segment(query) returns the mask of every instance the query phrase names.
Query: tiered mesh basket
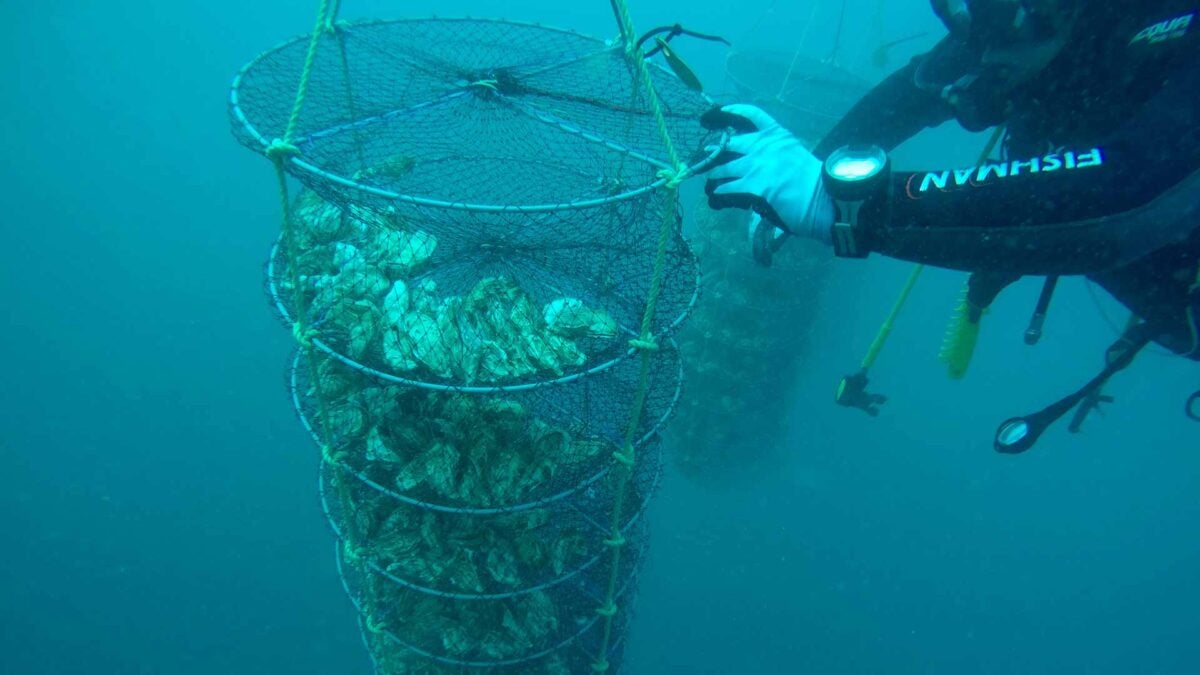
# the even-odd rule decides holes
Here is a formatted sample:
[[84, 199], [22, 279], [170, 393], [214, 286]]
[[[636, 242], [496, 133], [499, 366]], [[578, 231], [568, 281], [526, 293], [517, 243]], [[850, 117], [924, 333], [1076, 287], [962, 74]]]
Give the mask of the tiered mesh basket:
[[[364, 640], [380, 673], [502, 672], [543, 673], [586, 672], [596, 663], [618, 667], [647, 532], [642, 517], [659, 475], [659, 433], [680, 395], [681, 365], [670, 336], [696, 301], [699, 268], [678, 229], [679, 210], [660, 131], [623, 49], [575, 33], [504, 21], [425, 19], [341, 24], [319, 43], [308, 91], [290, 139], [299, 152], [284, 168], [306, 188], [289, 204], [290, 219], [267, 267], [271, 301], [302, 343], [291, 374], [293, 403], [322, 452], [321, 497], [336, 536], [343, 582], [362, 619]], [[309, 40], [298, 37], [248, 63], [234, 83], [230, 109], [239, 141], [262, 154], [285, 132]], [[716, 139], [696, 121], [710, 104], [663, 69], [649, 69], [679, 158], [690, 167], [710, 158]], [[647, 295], [657, 282], [662, 290], [647, 333], [642, 331]], [[631, 469], [613, 460], [628, 440], [637, 459]], [[651, 336], [658, 350], [640, 352], [630, 340]], [[631, 429], [631, 411], [643, 395], [645, 410]]]

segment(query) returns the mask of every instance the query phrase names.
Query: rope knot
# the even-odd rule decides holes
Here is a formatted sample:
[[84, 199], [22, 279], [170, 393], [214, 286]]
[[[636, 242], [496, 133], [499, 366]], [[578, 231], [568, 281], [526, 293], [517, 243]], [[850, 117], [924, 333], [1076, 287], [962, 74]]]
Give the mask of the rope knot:
[[658, 343], [650, 336], [644, 336], [640, 338], [631, 339], [628, 344], [635, 349], [646, 351], [658, 351], [659, 347]]
[[347, 561], [357, 563], [361, 558], [361, 551], [354, 548], [348, 540], [343, 540], [343, 554]]
[[343, 20], [338, 20], [331, 16], [325, 21], [323, 28], [324, 32], [331, 35], [336, 35], [336, 33], [347, 25], [347, 22]]
[[265, 155], [273, 161], [281, 162], [288, 158], [298, 156], [302, 153], [298, 147], [279, 138], [274, 138], [265, 150]]
[[633, 39], [625, 39], [624, 35], [620, 35], [615, 39], [625, 56], [630, 62], [634, 62], [638, 55], [637, 52], [637, 47]]
[[592, 670], [597, 673], [602, 673], [607, 672], [609, 668], [609, 664], [606, 660], [602, 659], [590, 665]]
[[627, 446], [624, 450], [613, 452], [613, 458], [628, 468], [632, 468], [635, 462], [635, 458], [633, 448]]
[[673, 168], [664, 168], [658, 171], [656, 175], [658, 178], [666, 181], [665, 186], [669, 189], [675, 189], [685, 180], [690, 176], [689, 168], [684, 163], [679, 163]]
[[616, 605], [610, 601], [606, 605], [596, 608], [596, 613], [601, 616], [606, 617], [610, 617], [615, 616], [617, 609]]
[[613, 537], [603, 540], [603, 543], [607, 546], [615, 548], [623, 546], [628, 542], [621, 534], [618, 534]]
[[346, 459], [347, 453], [343, 451], [334, 452], [330, 445], [324, 444], [321, 447], [321, 455], [324, 462], [335, 467], [340, 466], [342, 462]]
[[306, 328], [299, 322], [293, 323], [293, 336], [302, 347], [311, 348], [313, 338], [317, 337], [319, 333], [315, 330]]

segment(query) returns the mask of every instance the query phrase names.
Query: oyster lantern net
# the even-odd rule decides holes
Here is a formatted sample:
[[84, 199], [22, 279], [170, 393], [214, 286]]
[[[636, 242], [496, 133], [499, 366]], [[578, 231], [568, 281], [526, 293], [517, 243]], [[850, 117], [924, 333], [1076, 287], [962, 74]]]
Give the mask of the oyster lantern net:
[[[505, 21], [424, 19], [337, 24], [316, 42], [306, 95], [288, 126], [310, 38], [296, 38], [257, 57], [235, 79], [230, 104], [236, 137], [264, 155], [278, 137], [295, 146], [281, 165], [303, 188], [288, 199], [283, 234], [269, 257], [267, 284], [274, 306], [301, 343], [290, 377], [296, 411], [322, 451], [320, 494], [338, 543], [338, 564], [346, 589], [360, 614], [363, 637], [377, 672], [576, 672], [618, 666], [646, 533], [641, 515], [658, 477], [658, 434], [679, 396], [681, 366], [669, 336], [689, 311], [697, 292], [697, 266], [677, 227], [677, 200], [667, 181], [673, 170], [646, 91], [622, 46], [554, 29]], [[696, 122], [710, 103], [664, 69], [648, 68], [679, 161], [693, 167], [720, 141]], [[620, 470], [614, 458], [627, 440], [638, 457], [631, 470]], [[647, 298], [658, 283], [658, 302], [644, 333]], [[648, 334], [659, 347], [652, 352], [630, 347]]]

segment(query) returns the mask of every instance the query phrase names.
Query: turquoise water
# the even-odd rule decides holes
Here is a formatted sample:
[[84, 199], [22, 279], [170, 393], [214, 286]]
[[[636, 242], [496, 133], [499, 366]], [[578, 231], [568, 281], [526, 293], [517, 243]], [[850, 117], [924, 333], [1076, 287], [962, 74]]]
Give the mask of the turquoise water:
[[[7, 367], [0, 396], [0, 513], [6, 516], [0, 571], [0, 673], [366, 673], [370, 668], [334, 568], [333, 545], [315, 498], [317, 455], [293, 416], [281, 381], [292, 340], [274, 321], [261, 295], [261, 262], [278, 229], [278, 203], [269, 166], [231, 140], [226, 113], [227, 86], [240, 65], [266, 47], [309, 29], [313, 7], [276, 1], [263, 3], [11, 2], [0, 30], [0, 128], [4, 128], [0, 276]], [[1075, 280], [1063, 281], [1041, 344], [1030, 350], [1020, 339], [1039, 286], [1028, 280], [1004, 295], [988, 317], [976, 360], [966, 381], [947, 382], [935, 354], [962, 276], [934, 271], [923, 278], [872, 377], [892, 399], [877, 420], [832, 405], [832, 387], [858, 360], [909, 268], [875, 258], [838, 263], [812, 341], [785, 436], [789, 462], [737, 474], [719, 491], [669, 472], [651, 513], [653, 536], [627, 655], [629, 673], [1192, 673], [1200, 669], [1198, 499], [1200, 430], [1179, 413], [1183, 398], [1196, 387], [1196, 365], [1147, 352], [1110, 386], [1118, 402], [1076, 437], [1057, 426], [1025, 457], [1000, 457], [991, 452], [991, 434], [1001, 419], [1041, 408], [1095, 373], [1122, 310]], [[763, 44], [795, 43], [810, 10], [780, 2], [764, 22], [766, 6], [673, 2], [633, 2], [639, 27], [675, 22]], [[393, 3], [345, 1], [344, 16], [503, 14], [606, 36], [615, 33], [605, 2], [564, 9], [553, 3]], [[896, 163], [971, 162], [979, 140], [942, 128], [901, 149]], [[854, 2], [838, 59], [849, 67], [866, 63], [876, 2]], [[925, 2], [890, 2], [881, 23], [888, 38], [937, 28]], [[838, 3], [824, 0], [807, 41], [818, 54], [830, 48]], [[721, 82], [719, 49], [687, 45], [705, 82]]]

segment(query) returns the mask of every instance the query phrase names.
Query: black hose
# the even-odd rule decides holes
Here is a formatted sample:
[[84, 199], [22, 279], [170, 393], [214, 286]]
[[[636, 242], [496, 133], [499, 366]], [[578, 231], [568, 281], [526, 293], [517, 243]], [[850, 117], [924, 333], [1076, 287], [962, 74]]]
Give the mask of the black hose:
[[[661, 26], [650, 30], [643, 34], [636, 42], [636, 47], [640, 49], [647, 41], [656, 36], [667, 33], [664, 42], [668, 42], [681, 35], [709, 41], [720, 42], [731, 47], [731, 42], [720, 36], [701, 33], [687, 29], [678, 24], [668, 26]], [[661, 46], [656, 46], [643, 55], [648, 58], [661, 51]]]
[[1024, 337], [1026, 345], [1034, 345], [1040, 340], [1051, 300], [1055, 291], [1059, 277], [1055, 274], [1046, 277], [1043, 287]]

